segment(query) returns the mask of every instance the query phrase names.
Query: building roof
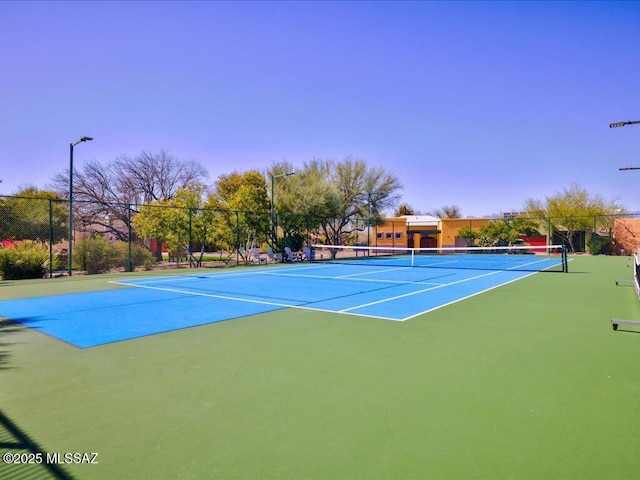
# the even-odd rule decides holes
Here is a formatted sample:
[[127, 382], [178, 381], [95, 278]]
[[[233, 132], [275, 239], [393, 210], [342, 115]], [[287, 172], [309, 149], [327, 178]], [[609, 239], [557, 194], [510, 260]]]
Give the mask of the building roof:
[[428, 215], [405, 215], [400, 217], [406, 219], [406, 224], [408, 227], [431, 226], [431, 227], [435, 226], [437, 227], [440, 221], [440, 219], [436, 217]]

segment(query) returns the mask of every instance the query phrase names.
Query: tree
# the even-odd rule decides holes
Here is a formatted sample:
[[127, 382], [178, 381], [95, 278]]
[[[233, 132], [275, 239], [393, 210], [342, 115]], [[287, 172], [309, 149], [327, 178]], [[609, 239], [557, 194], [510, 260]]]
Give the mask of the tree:
[[449, 206], [446, 205], [428, 212], [428, 214], [439, 218], [462, 218], [461, 209], [457, 205], [453, 205]]
[[[265, 173], [265, 181], [270, 181], [268, 186], [274, 197], [269, 196], [269, 207], [274, 211], [274, 228], [271, 229], [268, 242], [276, 251], [282, 251], [284, 246], [289, 246], [296, 250], [300, 249], [304, 241], [304, 234], [317, 227], [318, 223], [313, 219], [319, 215], [318, 208], [324, 203], [325, 191], [328, 186], [325, 176], [320, 170], [306, 169], [296, 169], [288, 160], [272, 165]], [[281, 231], [283, 239], [280, 238]]]
[[[201, 186], [208, 175], [206, 169], [198, 162], [180, 160], [161, 149], [158, 153], [142, 152], [136, 157], [121, 156], [105, 164], [95, 161], [86, 162], [80, 172], [74, 172], [74, 211], [79, 225], [99, 225], [120, 240], [128, 241], [131, 206], [170, 201], [179, 189], [188, 187]], [[53, 189], [63, 198], [68, 198], [69, 188], [69, 171], [55, 175], [52, 180]]]
[[524, 208], [529, 215], [541, 220], [548, 224], [554, 232], [562, 237], [564, 242], [569, 246], [570, 251], [575, 251], [574, 236], [576, 232], [584, 231], [591, 233], [595, 225], [598, 216], [607, 216], [622, 212], [624, 208], [617, 203], [617, 199], [606, 199], [600, 195], [591, 193], [574, 182], [570, 187], [545, 198], [545, 200], [533, 199], [526, 199]]
[[532, 219], [524, 217], [515, 217], [513, 218], [504, 218], [495, 220], [481, 227], [476, 238], [480, 238], [482, 246], [509, 245], [522, 236], [536, 235], [539, 233], [537, 229], [537, 222]]
[[[397, 177], [381, 168], [371, 168], [362, 160], [348, 157], [341, 161], [314, 159], [308, 162], [287, 182], [278, 182], [277, 199], [278, 218], [283, 220], [280, 224], [286, 232], [302, 228], [302, 222], [306, 223], [307, 230], [316, 230], [324, 236], [326, 243], [336, 245], [342, 244], [353, 238], [353, 234], [364, 225], [376, 225], [382, 223], [382, 213], [396, 204], [399, 199], [399, 191], [402, 187]], [[287, 170], [292, 166], [287, 163], [273, 165], [268, 175]], [[296, 220], [299, 224], [293, 225]]]
[[395, 217], [406, 216], [415, 215], [417, 214], [415, 210], [409, 205], [405, 203], [399, 205], [397, 209], [395, 210], [394, 215]]
[[193, 239], [196, 238], [204, 242], [206, 233], [201, 211], [203, 200], [203, 188], [196, 185], [178, 190], [171, 200], [158, 201], [142, 206], [139, 213], [133, 218], [133, 227], [138, 235], [144, 238], [153, 238], [160, 244], [164, 243], [171, 254], [179, 260], [187, 254], [187, 250], [191, 253]]
[[481, 237], [479, 230], [475, 230], [469, 225], [460, 228], [457, 233], [457, 237], [467, 239], [467, 246], [474, 246], [476, 239]]
[[466, 239], [469, 246], [474, 246], [479, 239], [479, 246], [492, 246], [509, 245], [522, 236], [527, 236], [538, 235], [538, 221], [532, 218], [520, 217], [513, 217], [496, 219], [478, 228], [474, 229], [471, 225], [467, 225], [459, 229], [457, 233], [457, 237]]
[[224, 245], [227, 250], [238, 252], [246, 264], [249, 249], [267, 240], [270, 229], [269, 203], [266, 191], [266, 183], [262, 174], [257, 171], [249, 171], [241, 174], [236, 172], [220, 176], [215, 184], [214, 191], [208, 198], [205, 207], [215, 219], [211, 225], [211, 232], [209, 238]]
[[13, 197], [0, 201], [0, 239], [9, 238], [20, 240], [33, 240], [43, 243], [49, 243], [54, 244], [67, 237], [68, 211], [64, 203], [54, 192], [42, 190], [29, 186], [16, 193]]

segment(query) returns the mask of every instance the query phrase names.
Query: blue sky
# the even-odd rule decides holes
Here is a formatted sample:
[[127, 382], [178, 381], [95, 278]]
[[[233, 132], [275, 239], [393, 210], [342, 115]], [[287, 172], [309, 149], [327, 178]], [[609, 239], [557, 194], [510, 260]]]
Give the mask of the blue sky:
[[610, 130], [608, 123], [619, 120], [640, 120], [640, 2], [435, 2], [318, 2], [308, 1], [266, 2], [0, 2], [0, 179], [0, 193], [9, 194], [28, 183], [43, 188], [55, 173], [68, 169], [69, 143], [87, 134], [96, 140], [76, 146], [74, 160], [77, 169], [87, 160], [108, 161], [121, 155], [165, 149], [177, 157], [197, 160], [207, 167], [212, 184], [219, 174], [264, 168], [283, 159], [299, 165], [314, 158], [360, 158], [395, 173], [403, 184], [402, 201], [423, 212], [445, 205], [459, 205], [464, 216], [481, 216], [520, 209], [527, 198], [544, 198], [576, 182], [591, 191], [618, 200], [630, 210], [640, 210], [640, 172], [619, 172], [619, 166], [640, 166], [640, 124]]

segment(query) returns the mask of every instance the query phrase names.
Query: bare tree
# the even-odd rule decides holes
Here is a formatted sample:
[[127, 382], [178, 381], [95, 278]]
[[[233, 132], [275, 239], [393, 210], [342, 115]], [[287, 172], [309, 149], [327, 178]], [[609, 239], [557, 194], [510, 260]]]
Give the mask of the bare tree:
[[[179, 189], [202, 183], [208, 175], [206, 169], [197, 161], [182, 161], [163, 150], [157, 153], [142, 152], [136, 157], [121, 156], [105, 164], [95, 161], [86, 162], [79, 172], [74, 171], [74, 208], [77, 221], [86, 228], [90, 225], [99, 225], [120, 240], [127, 241], [129, 236], [132, 208], [149, 202], [171, 200]], [[69, 188], [69, 170], [53, 176], [51, 188], [63, 198], [68, 198]]]
[[154, 201], [162, 201], [171, 200], [177, 191], [190, 185], [199, 184], [208, 176], [206, 169], [197, 161], [182, 161], [169, 154], [164, 149], [157, 153], [153, 153], [144, 151], [134, 158], [122, 156], [112, 162], [111, 168], [119, 180], [119, 186], [122, 194], [130, 195], [131, 199], [135, 198], [136, 203], [148, 203]]
[[440, 218], [462, 218], [461, 209], [456, 205], [452, 205], [448, 206], [446, 205], [439, 208], [430, 211], [428, 214]]

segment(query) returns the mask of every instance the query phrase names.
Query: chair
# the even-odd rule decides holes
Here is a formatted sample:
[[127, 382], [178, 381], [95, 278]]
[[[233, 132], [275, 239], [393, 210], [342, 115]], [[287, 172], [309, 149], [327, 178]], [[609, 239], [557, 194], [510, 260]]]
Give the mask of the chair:
[[288, 261], [292, 261], [296, 262], [301, 261], [308, 259], [311, 253], [310, 249], [306, 249], [307, 251], [303, 248], [303, 251], [294, 251], [289, 247], [285, 247], [285, 252], [287, 256]]
[[260, 264], [264, 262], [265, 263], [267, 263], [267, 257], [263, 256], [263, 255], [258, 248], [252, 248], [249, 250], [249, 254], [248, 261], [251, 263], [256, 263]]
[[273, 263], [278, 263], [282, 261], [282, 255], [279, 253], [274, 253], [272, 248], [268, 247], [266, 251], [267, 259], [267, 264], [270, 260]]
[[289, 262], [297, 260], [294, 256], [294, 255], [291, 248], [287, 246], [284, 247], [285, 251], [285, 255], [286, 255], [285, 261]]

